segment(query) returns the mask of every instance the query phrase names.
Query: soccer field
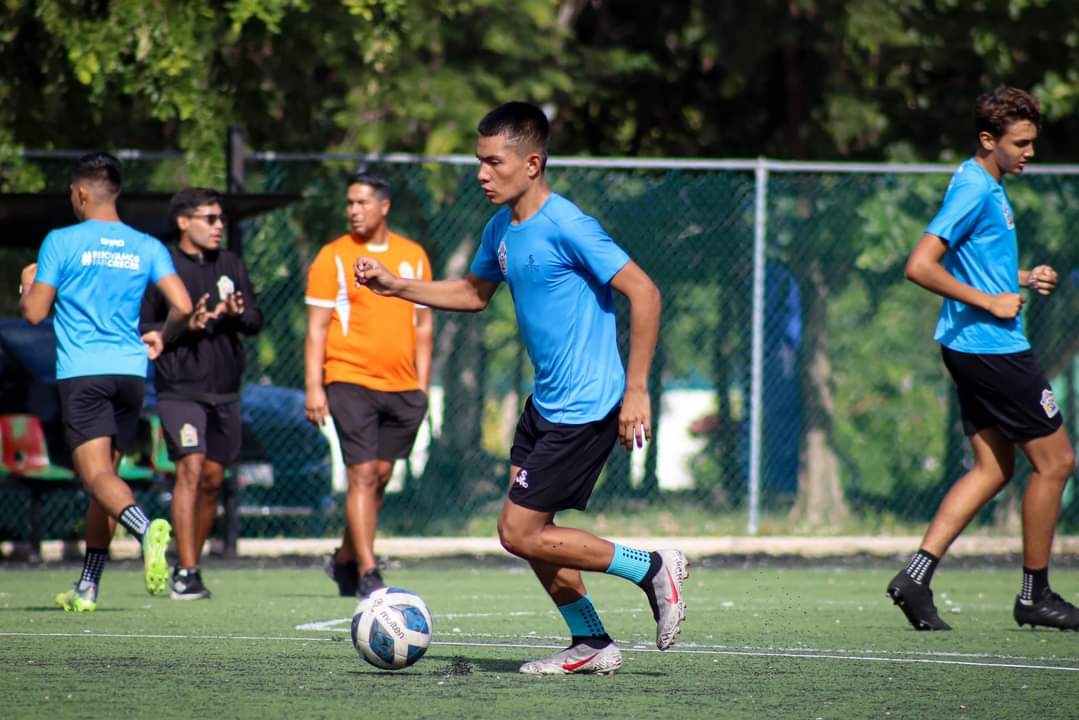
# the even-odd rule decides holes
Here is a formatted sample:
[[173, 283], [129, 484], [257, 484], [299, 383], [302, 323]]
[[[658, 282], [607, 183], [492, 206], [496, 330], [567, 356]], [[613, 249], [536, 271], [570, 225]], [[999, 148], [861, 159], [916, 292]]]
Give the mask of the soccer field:
[[[1018, 628], [1010, 617], [1020, 572], [1012, 568], [956, 569], [943, 566], [934, 584], [943, 617], [956, 629], [950, 633], [914, 633], [883, 593], [894, 568], [861, 566], [773, 567], [766, 564], [699, 563], [685, 586], [689, 613], [677, 646], [664, 654], [654, 649], [654, 627], [643, 594], [625, 581], [605, 576], [588, 577], [591, 595], [626, 659], [617, 676], [533, 677], [516, 673], [520, 663], [565, 644], [564, 624], [523, 565], [478, 561], [415, 562], [386, 571], [388, 581], [422, 594], [434, 615], [434, 643], [420, 663], [400, 672], [379, 671], [358, 659], [348, 635], [354, 601], [340, 597], [316, 564], [209, 564], [203, 573], [215, 594], [211, 601], [180, 602], [145, 595], [139, 565], [117, 562], [106, 568], [98, 610], [91, 614], [67, 614], [52, 607], [52, 597], [77, 577], [77, 566], [0, 569], [0, 694], [4, 718], [120, 717], [327, 718], [675, 718], [1079, 718], [1079, 634]], [[1055, 569], [1053, 583], [1073, 603], [1079, 590], [1079, 569]]]

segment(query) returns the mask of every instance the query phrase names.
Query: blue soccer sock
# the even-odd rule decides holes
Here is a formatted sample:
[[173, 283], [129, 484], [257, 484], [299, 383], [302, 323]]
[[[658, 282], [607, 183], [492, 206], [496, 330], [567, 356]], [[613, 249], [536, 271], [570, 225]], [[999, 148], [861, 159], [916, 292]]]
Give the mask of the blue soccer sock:
[[648, 573], [652, 563], [652, 554], [647, 551], [631, 548], [615, 543], [612, 560], [605, 573], [627, 579], [636, 584], [641, 583]]
[[608, 637], [602, 622], [591, 601], [588, 594], [569, 604], [558, 606], [559, 611], [565, 621], [576, 644], [585, 638], [594, 637]]

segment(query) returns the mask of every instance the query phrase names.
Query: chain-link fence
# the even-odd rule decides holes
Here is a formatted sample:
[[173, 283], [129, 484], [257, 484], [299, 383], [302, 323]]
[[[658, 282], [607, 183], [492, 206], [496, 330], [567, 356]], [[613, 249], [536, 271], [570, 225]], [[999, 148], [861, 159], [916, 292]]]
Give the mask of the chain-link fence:
[[[940, 202], [952, 167], [797, 164], [765, 161], [693, 162], [553, 160], [548, 172], [552, 187], [595, 216], [655, 281], [664, 295], [661, 335], [651, 378], [654, 440], [634, 455], [614, 450], [589, 509], [639, 519], [644, 532], [856, 532], [920, 529], [952, 481], [970, 464], [953, 392], [932, 337], [940, 301], [903, 279], [902, 264]], [[266, 328], [248, 344], [249, 373], [244, 395], [245, 459], [265, 462], [271, 472], [247, 472], [240, 496], [242, 535], [332, 535], [341, 528], [341, 483], [326, 438], [304, 421], [302, 405], [305, 270], [321, 245], [347, 230], [344, 202], [348, 176], [362, 166], [387, 176], [394, 187], [390, 226], [425, 245], [438, 278], [466, 273], [484, 223], [494, 211], [476, 186], [474, 159], [249, 154], [245, 182], [253, 192], [302, 192], [304, 200], [244, 224], [243, 252], [266, 316]], [[531, 384], [531, 368], [517, 334], [509, 293], [500, 289], [488, 310], [476, 315], [437, 312], [432, 410], [412, 456], [392, 483], [381, 519], [385, 532], [431, 535], [490, 532], [508, 480], [508, 448], [517, 414]], [[1026, 329], [1052, 381], [1067, 422], [1075, 428], [1079, 248], [1070, 235], [1079, 218], [1079, 168], [1042, 168], [1007, 184], [1017, 215], [1022, 265], [1052, 264], [1061, 275], [1059, 289], [1052, 298], [1031, 297], [1025, 308]], [[172, 189], [182, 172], [173, 159], [125, 160], [129, 190]], [[1017, 500], [1029, 469], [1021, 462], [1014, 483], [975, 522], [1014, 530]], [[78, 530], [85, 498], [57, 496], [46, 507], [49, 534], [62, 536]], [[1062, 521], [1066, 530], [1079, 528], [1079, 505], [1069, 484]], [[67, 165], [41, 161], [43, 172], [59, 190]], [[11, 496], [0, 519], [9, 534], [21, 532], [7, 517], [21, 508]], [[162, 510], [169, 498], [159, 492], [143, 500]], [[626, 305], [618, 305], [623, 344], [626, 338]]]

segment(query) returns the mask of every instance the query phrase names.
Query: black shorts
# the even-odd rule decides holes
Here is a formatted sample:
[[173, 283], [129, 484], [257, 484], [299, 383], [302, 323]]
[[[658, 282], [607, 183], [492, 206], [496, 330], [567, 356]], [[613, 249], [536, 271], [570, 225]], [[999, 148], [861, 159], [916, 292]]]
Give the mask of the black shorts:
[[1062, 416], [1048, 380], [1031, 350], [1008, 354], [974, 354], [958, 352], [942, 346], [942, 358], [957, 387], [964, 433], [968, 435], [995, 425], [1010, 442], [1017, 443], [1050, 435], [1063, 425]]
[[373, 390], [351, 383], [332, 383], [326, 387], [328, 404], [341, 445], [344, 463], [348, 466], [375, 460], [393, 461], [407, 457], [410, 453], [420, 426], [427, 412], [428, 398], [422, 390], [391, 392]]
[[511, 464], [520, 468], [509, 490], [509, 499], [516, 504], [536, 511], [553, 512], [569, 509], [584, 510], [600, 474], [618, 438], [618, 419], [620, 407], [616, 406], [604, 419], [584, 424], [557, 424], [544, 419], [536, 409], [529, 395], [517, 426], [511, 450]]
[[242, 426], [239, 400], [215, 403], [183, 399], [159, 399], [157, 407], [157, 412], [161, 420], [170, 460], [175, 461], [184, 456], [198, 453], [203, 454], [209, 459], [224, 465], [230, 465], [238, 459], [242, 445]]
[[134, 447], [143, 400], [145, 383], [142, 377], [127, 375], [94, 375], [59, 380], [57, 384], [65, 435], [70, 449], [74, 450], [85, 442], [102, 437], [112, 437], [114, 449], [126, 451]]

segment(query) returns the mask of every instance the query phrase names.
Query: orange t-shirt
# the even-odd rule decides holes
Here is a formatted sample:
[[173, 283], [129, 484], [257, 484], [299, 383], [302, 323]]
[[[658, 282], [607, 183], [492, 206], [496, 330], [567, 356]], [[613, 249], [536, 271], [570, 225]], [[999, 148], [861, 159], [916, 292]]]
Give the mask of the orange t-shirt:
[[430, 261], [424, 249], [416, 242], [391, 232], [386, 247], [373, 246], [355, 240], [351, 234], [343, 235], [323, 247], [308, 270], [305, 304], [334, 309], [326, 340], [323, 383], [340, 382], [357, 384], [373, 390], [396, 392], [419, 389], [416, 366], [415, 304], [398, 298], [379, 296], [367, 288], [356, 286], [353, 268], [357, 257], [368, 256], [378, 259], [392, 272], [402, 277], [431, 280]]

